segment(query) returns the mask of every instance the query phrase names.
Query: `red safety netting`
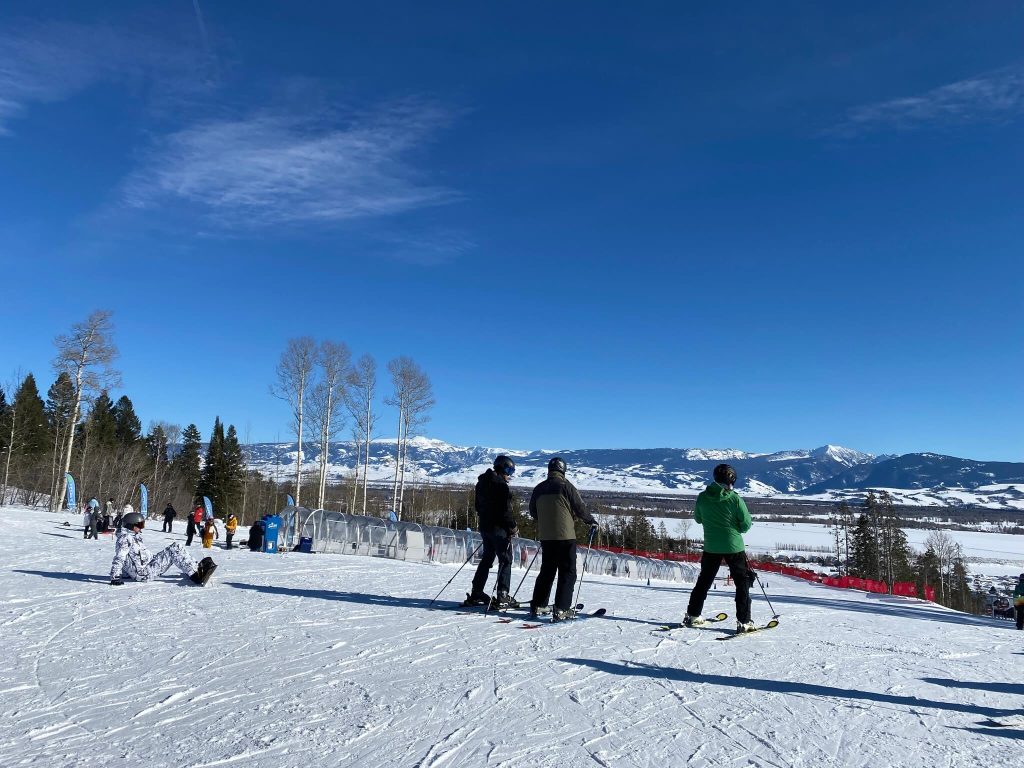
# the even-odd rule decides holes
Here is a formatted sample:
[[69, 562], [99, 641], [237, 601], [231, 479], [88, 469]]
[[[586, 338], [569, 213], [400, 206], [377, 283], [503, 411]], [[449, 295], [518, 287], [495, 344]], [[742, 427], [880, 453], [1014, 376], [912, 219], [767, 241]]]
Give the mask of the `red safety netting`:
[[[860, 590], [873, 593], [886, 594], [890, 593], [887, 582], [847, 576], [839, 577], [824, 576], [814, 571], [785, 564], [751, 560], [749, 564], [757, 570], [777, 573], [818, 583], [831, 587]], [[691, 562], [700, 562], [701, 553], [666, 553], [635, 550], [618, 547], [603, 547], [605, 551], [654, 559]], [[913, 582], [894, 582], [891, 594], [909, 597], [918, 597], [918, 586]], [[933, 587], [923, 586], [925, 600], [934, 601], [935, 591]]]

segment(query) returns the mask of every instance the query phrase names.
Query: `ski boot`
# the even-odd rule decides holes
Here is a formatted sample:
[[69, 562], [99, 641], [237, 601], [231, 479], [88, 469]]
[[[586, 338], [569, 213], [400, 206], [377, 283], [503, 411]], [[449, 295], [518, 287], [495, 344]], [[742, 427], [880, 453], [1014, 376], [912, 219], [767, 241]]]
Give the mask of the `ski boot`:
[[576, 619], [576, 611], [572, 609], [564, 609], [554, 608], [551, 615], [551, 622], [554, 623]]
[[461, 603], [461, 607], [475, 607], [488, 605], [490, 601], [490, 597], [485, 593], [468, 593], [465, 601]]
[[519, 609], [520, 605], [517, 601], [513, 600], [507, 592], [498, 592], [496, 596], [492, 597], [490, 601], [490, 610]]
[[687, 614], [684, 619], [683, 625], [687, 627], [698, 627], [706, 625], [706, 620], [700, 615], [691, 615]]
[[529, 611], [529, 616], [533, 619], [543, 616], [551, 615], [552, 611], [552, 607], [550, 605], [540, 606], [531, 605]]
[[758, 628], [753, 621], [743, 622], [737, 621], [736, 633], [744, 633], [754, 631]]

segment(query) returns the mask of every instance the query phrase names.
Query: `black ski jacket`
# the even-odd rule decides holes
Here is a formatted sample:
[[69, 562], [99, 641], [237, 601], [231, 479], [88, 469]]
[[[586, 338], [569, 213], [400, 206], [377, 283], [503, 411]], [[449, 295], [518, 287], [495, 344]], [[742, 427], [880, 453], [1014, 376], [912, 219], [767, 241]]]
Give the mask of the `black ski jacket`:
[[478, 518], [479, 530], [488, 533], [498, 527], [509, 533], [517, 527], [513, 511], [513, 499], [512, 492], [507, 482], [498, 475], [492, 468], [479, 476], [475, 491], [475, 507]]
[[165, 522], [170, 522], [174, 520], [176, 516], [176, 511], [172, 505], [168, 505], [163, 512], [163, 515]]

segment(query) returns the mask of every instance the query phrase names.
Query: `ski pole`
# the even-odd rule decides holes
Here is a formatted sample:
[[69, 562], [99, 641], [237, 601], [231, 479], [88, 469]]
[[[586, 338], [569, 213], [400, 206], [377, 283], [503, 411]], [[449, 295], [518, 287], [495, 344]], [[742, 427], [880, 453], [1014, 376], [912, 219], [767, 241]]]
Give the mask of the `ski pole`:
[[579, 606], [579, 598], [584, 577], [585, 577], [586, 567], [596, 529], [596, 526], [592, 526], [591, 529], [588, 541], [588, 548], [584, 560], [583, 569], [578, 586], [575, 604]]
[[[523, 577], [512, 596], [512, 601], [514, 602], [517, 595], [532, 567], [540, 551], [539, 545], [525, 572]], [[507, 612], [509, 606], [506, 606], [502, 613]]]
[[428, 604], [428, 608], [433, 604], [454, 580], [465, 566], [476, 556], [482, 545], [482, 543], [480, 544], [459, 568], [453, 576]]
[[779, 615], [775, 611], [767, 595], [763, 585], [756, 571], [750, 567], [749, 561], [745, 556], [745, 561], [749, 572], [753, 574], [769, 606], [773, 613], [773, 619], [778, 619]]

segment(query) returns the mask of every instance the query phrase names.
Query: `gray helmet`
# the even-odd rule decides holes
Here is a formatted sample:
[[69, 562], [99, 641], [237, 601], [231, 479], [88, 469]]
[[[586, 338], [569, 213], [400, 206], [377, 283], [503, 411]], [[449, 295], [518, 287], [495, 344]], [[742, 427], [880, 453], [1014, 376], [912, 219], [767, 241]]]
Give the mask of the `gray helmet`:
[[555, 456], [550, 459], [547, 466], [549, 472], [557, 472], [564, 475], [567, 470], [567, 466], [565, 462], [561, 457]]
[[715, 467], [713, 475], [716, 482], [722, 485], [735, 485], [737, 477], [736, 471], [731, 465], [725, 464], [720, 464]]
[[145, 522], [145, 516], [142, 514], [137, 512], [133, 512], [123, 516], [121, 521], [122, 527], [130, 529], [136, 526], [143, 526]]

